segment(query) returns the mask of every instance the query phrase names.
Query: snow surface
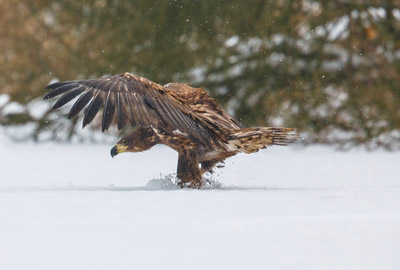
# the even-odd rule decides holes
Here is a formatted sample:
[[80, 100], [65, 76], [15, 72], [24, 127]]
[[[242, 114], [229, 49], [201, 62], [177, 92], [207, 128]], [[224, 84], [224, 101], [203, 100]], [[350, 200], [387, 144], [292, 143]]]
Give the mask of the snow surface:
[[141, 154], [124, 154], [111, 159], [109, 152], [112, 145], [68, 144], [16, 144], [0, 137], [0, 269], [220, 269], [400, 269], [400, 153], [377, 151], [370, 153], [360, 149], [347, 152], [338, 152], [326, 147], [295, 148], [276, 147], [250, 155], [239, 155], [228, 160], [225, 168], [218, 171], [213, 179], [222, 183], [222, 187], [202, 190], [178, 190], [160, 173], [169, 174], [175, 171], [177, 155], [166, 147], [157, 147]]

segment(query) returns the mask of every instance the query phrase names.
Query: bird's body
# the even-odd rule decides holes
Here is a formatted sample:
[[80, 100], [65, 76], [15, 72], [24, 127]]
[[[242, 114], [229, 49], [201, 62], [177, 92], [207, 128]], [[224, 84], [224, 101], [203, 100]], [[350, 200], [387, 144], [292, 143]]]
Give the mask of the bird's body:
[[46, 88], [53, 90], [44, 97], [48, 99], [63, 94], [61, 98], [54, 104], [53, 109], [59, 108], [78, 96], [79, 97], [70, 110], [69, 118], [76, 116], [83, 108], [87, 107], [84, 115], [83, 126], [89, 124], [94, 118], [102, 106], [104, 107], [102, 119], [102, 131], [107, 130], [116, 117], [118, 130], [130, 125], [139, 128], [121, 139], [111, 151], [112, 156], [124, 152], [139, 152], [147, 150], [157, 144], [163, 144], [177, 151], [179, 156], [177, 174], [182, 186], [198, 188], [202, 185], [202, 174], [213, 169], [216, 164], [240, 152], [249, 153], [255, 152], [270, 145], [285, 145], [297, 139], [294, 129], [284, 128], [246, 128], [237, 120], [228, 114], [201, 88], [193, 88], [186, 84], [172, 83], [162, 86], [147, 79], [127, 73], [119, 75], [90, 80], [59, 82], [50, 85]]

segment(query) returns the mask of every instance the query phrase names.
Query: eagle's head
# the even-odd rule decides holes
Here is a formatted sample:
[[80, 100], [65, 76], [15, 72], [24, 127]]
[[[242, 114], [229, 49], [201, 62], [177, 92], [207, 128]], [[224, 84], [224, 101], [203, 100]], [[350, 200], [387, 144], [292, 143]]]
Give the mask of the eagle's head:
[[112, 157], [113, 157], [121, 153], [128, 152], [140, 152], [145, 151], [149, 149], [156, 144], [160, 142], [158, 137], [151, 128], [139, 128], [134, 132], [124, 137], [111, 149], [110, 153]]

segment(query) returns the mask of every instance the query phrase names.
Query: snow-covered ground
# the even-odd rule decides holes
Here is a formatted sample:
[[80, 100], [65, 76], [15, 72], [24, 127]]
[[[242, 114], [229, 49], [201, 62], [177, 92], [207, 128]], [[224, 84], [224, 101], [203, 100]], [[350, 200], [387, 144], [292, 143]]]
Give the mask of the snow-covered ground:
[[175, 172], [177, 155], [165, 147], [155, 147], [150, 151], [138, 154], [122, 154], [112, 160], [108, 152], [113, 145], [64, 144], [15, 144], [1, 137], [0, 147], [0, 269], [231, 269], [400, 269], [400, 153], [377, 151], [370, 153], [361, 149], [339, 153], [328, 147], [313, 147], [302, 149], [276, 147], [250, 155], [239, 155], [228, 160], [225, 168], [218, 171], [214, 178], [223, 184], [222, 188], [199, 190], [181, 190], [163, 186], [165, 175]]

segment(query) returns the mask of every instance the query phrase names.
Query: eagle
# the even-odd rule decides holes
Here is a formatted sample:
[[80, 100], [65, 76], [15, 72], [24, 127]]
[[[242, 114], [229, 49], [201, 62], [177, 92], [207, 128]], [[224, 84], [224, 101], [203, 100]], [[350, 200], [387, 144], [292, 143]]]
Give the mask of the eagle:
[[286, 145], [295, 141], [298, 137], [295, 129], [278, 127], [257, 127], [247, 128], [239, 121], [223, 110], [220, 105], [201, 88], [193, 88], [187, 84], [175, 83], [169, 83], [163, 86], [145, 78], [128, 73], [93, 79], [56, 82], [45, 87], [50, 91], [44, 96], [45, 100], [61, 95], [51, 109], [57, 109], [76, 99], [69, 112], [68, 117], [70, 119], [76, 116], [86, 107], [83, 117], [83, 128], [91, 123], [102, 108], [101, 127], [103, 133], [115, 121], [119, 130], [130, 126], [134, 127], [133, 131], [122, 137], [111, 150], [112, 157], [125, 152], [140, 152], [145, 151], [158, 144], [163, 144], [178, 152], [177, 176], [181, 187], [200, 188], [205, 184], [202, 180], [202, 175], [206, 172], [213, 172], [214, 167], [218, 164], [222, 164], [225, 159], [239, 153], [253, 153], [272, 145]]

